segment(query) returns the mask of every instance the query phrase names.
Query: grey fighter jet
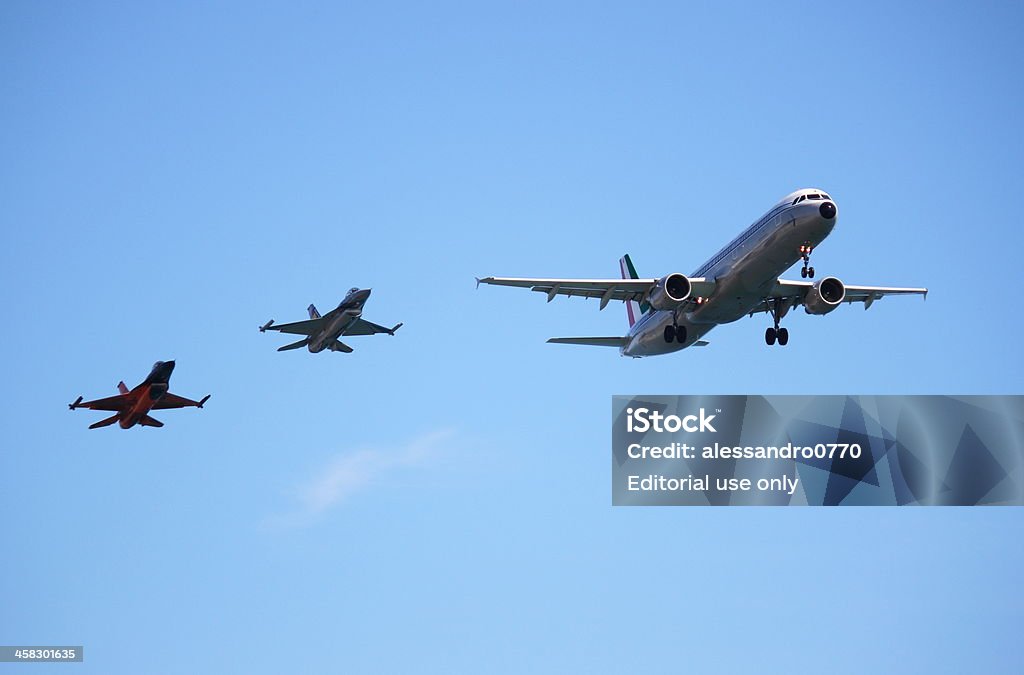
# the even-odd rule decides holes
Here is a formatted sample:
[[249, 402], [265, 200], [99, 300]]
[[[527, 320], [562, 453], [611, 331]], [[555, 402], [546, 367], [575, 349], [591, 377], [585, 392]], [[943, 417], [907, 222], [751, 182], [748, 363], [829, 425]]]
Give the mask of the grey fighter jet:
[[306, 346], [311, 353], [317, 353], [326, 349], [330, 351], [350, 353], [353, 349], [338, 339], [343, 336], [371, 335], [381, 333], [392, 335], [404, 324], [400, 323], [389, 329], [361, 318], [363, 308], [371, 293], [371, 289], [360, 289], [354, 286], [347, 294], [340, 304], [333, 310], [322, 317], [313, 304], [308, 307], [309, 320], [279, 325], [274, 325], [273, 318], [260, 328], [260, 332], [271, 330], [306, 336], [299, 341], [280, 347], [277, 351], [283, 351], [296, 349]]

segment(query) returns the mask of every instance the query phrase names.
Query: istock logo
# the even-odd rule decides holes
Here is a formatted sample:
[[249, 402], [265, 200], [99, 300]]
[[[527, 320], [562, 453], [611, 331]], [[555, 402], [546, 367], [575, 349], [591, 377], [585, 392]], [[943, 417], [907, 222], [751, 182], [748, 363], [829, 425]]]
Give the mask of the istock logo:
[[680, 417], [676, 415], [664, 415], [656, 410], [652, 412], [645, 408], [627, 408], [627, 431], [643, 433], [652, 430], [656, 432], [676, 432], [681, 429], [687, 432], [718, 432], [711, 424], [716, 415], [707, 415], [704, 408], [699, 408], [699, 414]]

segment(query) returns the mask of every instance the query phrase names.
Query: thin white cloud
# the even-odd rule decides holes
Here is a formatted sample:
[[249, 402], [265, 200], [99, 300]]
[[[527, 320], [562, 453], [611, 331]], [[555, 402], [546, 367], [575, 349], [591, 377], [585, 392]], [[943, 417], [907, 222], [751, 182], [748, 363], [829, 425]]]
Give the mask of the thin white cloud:
[[402, 445], [383, 448], [364, 448], [338, 455], [333, 459], [311, 479], [299, 487], [298, 495], [301, 506], [291, 515], [271, 519], [271, 524], [292, 525], [307, 523], [360, 491], [380, 482], [382, 478], [393, 472], [424, 465], [440, 457], [444, 449], [449, 445], [454, 434], [451, 430], [438, 430], [423, 434]]

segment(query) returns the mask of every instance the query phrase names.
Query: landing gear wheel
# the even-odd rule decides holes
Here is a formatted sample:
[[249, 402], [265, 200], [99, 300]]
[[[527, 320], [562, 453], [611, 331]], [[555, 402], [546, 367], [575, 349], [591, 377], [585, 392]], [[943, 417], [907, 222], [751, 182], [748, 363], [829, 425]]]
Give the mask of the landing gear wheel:
[[765, 338], [766, 344], [770, 346], [775, 344], [777, 335], [776, 329], [772, 327], [768, 327], [765, 332]]
[[801, 277], [803, 278], [807, 278], [808, 274], [808, 268], [802, 266], [801, 271]]
[[782, 346], [787, 345], [788, 341], [788, 329], [784, 328], [780, 328], [777, 332], [778, 345]]
[[815, 273], [815, 271], [813, 267], [809, 267], [807, 270], [807, 275], [809, 278], [813, 278]]
[[684, 326], [677, 326], [675, 330], [676, 334], [675, 336], [678, 343], [681, 344], [685, 343], [687, 338], [687, 328]]
[[671, 343], [675, 340], [676, 334], [676, 330], [675, 326], [671, 325], [667, 325], [664, 330], [664, 338], [666, 343]]

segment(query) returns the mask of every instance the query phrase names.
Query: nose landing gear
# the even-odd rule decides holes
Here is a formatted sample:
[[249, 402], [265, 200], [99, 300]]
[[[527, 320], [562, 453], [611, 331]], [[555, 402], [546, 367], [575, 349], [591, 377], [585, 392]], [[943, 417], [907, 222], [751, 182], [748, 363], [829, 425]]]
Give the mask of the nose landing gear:
[[810, 255], [813, 249], [811, 242], [806, 242], [799, 247], [799, 251], [802, 257], [803, 262], [803, 266], [801, 270], [801, 278], [814, 278], [814, 268], [808, 266]]

